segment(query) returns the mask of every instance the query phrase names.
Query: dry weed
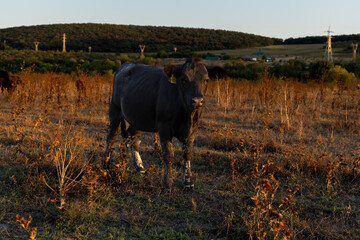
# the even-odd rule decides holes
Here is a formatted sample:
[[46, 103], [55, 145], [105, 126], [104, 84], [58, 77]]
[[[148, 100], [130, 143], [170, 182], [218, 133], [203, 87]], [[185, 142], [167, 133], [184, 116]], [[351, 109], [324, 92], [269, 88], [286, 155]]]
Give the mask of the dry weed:
[[81, 180], [81, 176], [86, 169], [90, 161], [85, 154], [85, 146], [86, 144], [84, 134], [83, 132], [74, 130], [71, 126], [66, 129], [62, 129], [61, 126], [57, 126], [52, 132], [52, 136], [49, 140], [50, 146], [50, 152], [48, 156], [52, 161], [57, 171], [57, 175], [58, 185], [56, 190], [52, 187], [45, 181], [46, 185], [52, 190], [59, 196], [59, 209], [64, 208], [66, 201], [66, 195], [75, 185], [79, 184]]
[[30, 226], [29, 226], [33, 219], [30, 215], [27, 221], [24, 217], [23, 217], [19, 215], [16, 215], [16, 221], [19, 222], [19, 223], [23, 229], [25, 229], [29, 235], [28, 240], [35, 240], [37, 233], [37, 228], [30, 228]]
[[[279, 187], [279, 183], [270, 172], [269, 170], [273, 164], [269, 159], [264, 165], [259, 165], [255, 162], [252, 175], [255, 181], [254, 189], [255, 193], [251, 198], [252, 204], [247, 207], [247, 216], [243, 218], [244, 221], [249, 231], [250, 238], [256, 237], [258, 239], [265, 239], [268, 237], [275, 239], [289, 239], [294, 235], [293, 220], [297, 212], [295, 208], [295, 194], [299, 189], [298, 185], [294, 191], [287, 189], [287, 195], [280, 205], [277, 205], [275, 197]], [[258, 151], [254, 152], [254, 157], [257, 158]]]

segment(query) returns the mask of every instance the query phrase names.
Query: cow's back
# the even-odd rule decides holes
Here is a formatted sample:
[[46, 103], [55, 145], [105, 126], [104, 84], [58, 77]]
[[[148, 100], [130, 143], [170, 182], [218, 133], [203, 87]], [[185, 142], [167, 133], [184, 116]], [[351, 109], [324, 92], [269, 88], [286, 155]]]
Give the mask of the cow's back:
[[158, 67], [151, 66], [135, 63], [129, 63], [121, 66], [116, 72], [114, 77], [113, 90], [113, 101], [118, 104], [120, 103], [120, 98], [126, 95], [126, 93], [132, 92], [131, 88], [141, 85], [145, 88], [149, 87], [153, 85], [161, 79], [162, 75], [162, 69]]
[[162, 68], [134, 63], [125, 64], [119, 68], [114, 77], [114, 85], [112, 102], [120, 108], [124, 118], [133, 126], [140, 130], [147, 131], [157, 131], [156, 126], [156, 102], [158, 98], [160, 86], [160, 82], [164, 76]]

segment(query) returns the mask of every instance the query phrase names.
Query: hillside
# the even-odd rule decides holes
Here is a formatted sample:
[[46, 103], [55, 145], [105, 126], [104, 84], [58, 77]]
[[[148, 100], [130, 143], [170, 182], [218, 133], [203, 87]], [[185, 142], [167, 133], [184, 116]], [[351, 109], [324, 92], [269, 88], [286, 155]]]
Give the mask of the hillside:
[[[25, 27], [25, 26], [12, 28], [0, 29], [0, 39], [2, 43], [6, 39], [6, 47], [17, 49], [34, 49], [34, 42], [39, 40], [39, 50], [62, 50], [62, 34], [66, 32], [67, 40], [67, 49], [77, 51], [82, 50], [87, 51], [88, 47], [92, 46], [93, 51], [100, 52], [138, 52], [138, 44], [146, 44], [146, 52], [155, 52], [163, 50], [170, 51], [175, 47], [180, 51], [186, 50], [197, 51], [202, 50], [231, 49], [264, 46], [283, 43], [281, 39], [272, 38], [232, 31], [191, 28], [173, 27], [163, 27], [124, 25], [99, 24], [88, 23], [86, 24], [65, 24], [43, 25]], [[4, 48], [4, 44], [2, 44], [1, 48]]]

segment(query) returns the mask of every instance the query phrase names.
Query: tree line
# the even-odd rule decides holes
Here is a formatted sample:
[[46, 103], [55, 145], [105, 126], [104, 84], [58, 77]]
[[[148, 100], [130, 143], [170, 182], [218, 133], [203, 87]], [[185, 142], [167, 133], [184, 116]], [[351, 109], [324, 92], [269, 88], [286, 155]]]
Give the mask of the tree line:
[[[306, 36], [308, 37], [293, 38], [289, 38], [285, 40], [284, 39], [284, 44], [313, 44], [326, 43], [327, 41], [327, 36]], [[340, 42], [359, 42], [360, 40], [360, 34], [352, 34], [350, 35], [338, 35], [332, 36], [332, 41], [333, 43]]]
[[146, 52], [157, 52], [163, 50], [172, 52], [175, 47], [180, 51], [184, 50], [197, 51], [206, 50], [229, 49], [243, 48], [272, 45], [282, 43], [281, 39], [272, 38], [232, 31], [193, 28], [144, 26], [126, 25], [102, 24], [86, 23], [88, 24], [60, 24], [16, 27], [12, 28], [0, 29], [1, 49], [8, 48], [21, 50], [28, 49], [34, 49], [34, 42], [40, 42], [39, 49], [47, 51], [50, 50], [62, 50], [62, 36], [65, 32], [67, 38], [66, 45], [67, 49], [77, 51], [87, 51], [90, 45], [95, 52], [115, 52], [130, 53], [139, 51], [139, 44], [146, 44]]

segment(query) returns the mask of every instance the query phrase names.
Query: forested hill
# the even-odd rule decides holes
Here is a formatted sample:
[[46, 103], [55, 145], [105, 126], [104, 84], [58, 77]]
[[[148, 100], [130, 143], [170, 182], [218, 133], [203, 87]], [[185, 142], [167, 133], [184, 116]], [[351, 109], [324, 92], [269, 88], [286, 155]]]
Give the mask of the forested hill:
[[[294, 38], [285, 39], [284, 44], [312, 44], [325, 43], [327, 40], [327, 36], [306, 36], [308, 37]], [[360, 34], [353, 34], [349, 35], [338, 35], [332, 36], [332, 42], [348, 42], [352, 41], [355, 42], [359, 42], [360, 40]]]
[[66, 44], [67, 50], [73, 50], [77, 51], [82, 50], [87, 51], [90, 45], [95, 52], [139, 52], [139, 44], [146, 44], [145, 52], [156, 52], [161, 50], [172, 51], [176, 47], [179, 51], [186, 50], [196, 51], [199, 50], [230, 49], [243, 48], [281, 44], [282, 40], [278, 39], [232, 31], [191, 28], [142, 26], [128, 25], [98, 24], [89, 23], [85, 24], [65, 24], [43, 25], [25, 27], [25, 26], [12, 28], [0, 29], [0, 34], [1, 48], [4, 48], [3, 42], [6, 40], [6, 47], [17, 49], [34, 49], [34, 42], [40, 42], [39, 46], [39, 50], [62, 50], [62, 35], [66, 32]]

